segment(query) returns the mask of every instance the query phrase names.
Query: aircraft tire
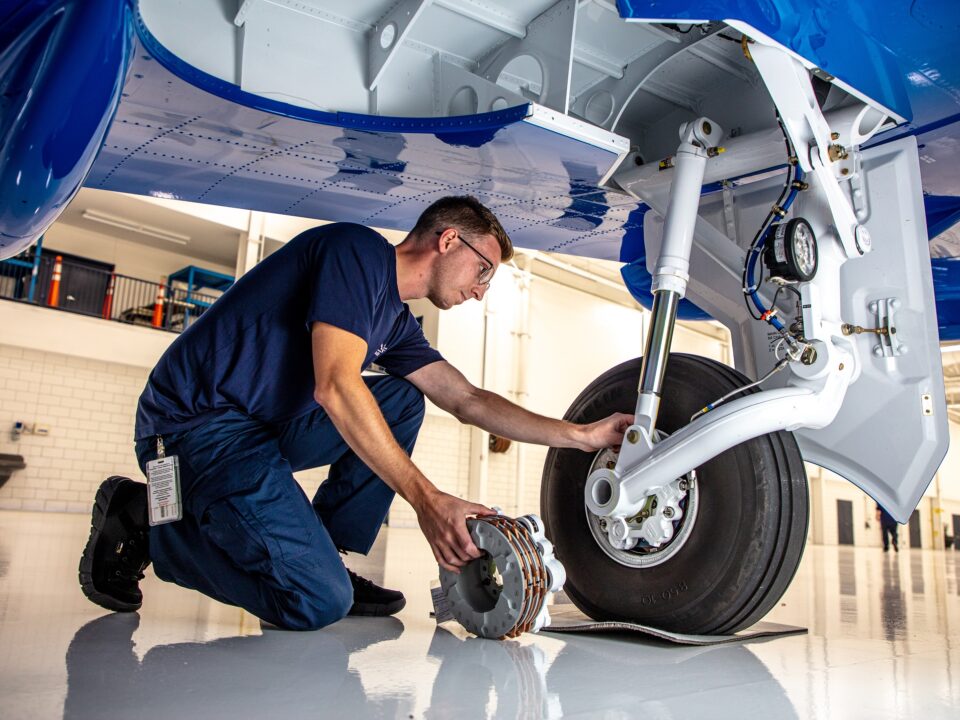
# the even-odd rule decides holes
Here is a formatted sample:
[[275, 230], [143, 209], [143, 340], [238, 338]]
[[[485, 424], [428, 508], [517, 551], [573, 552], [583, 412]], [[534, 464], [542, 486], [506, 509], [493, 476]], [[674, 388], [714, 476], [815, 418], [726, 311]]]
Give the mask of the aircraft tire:
[[[591, 517], [584, 503], [584, 486], [597, 453], [551, 448], [546, 458], [541, 489], [541, 509], [548, 536], [567, 572], [566, 594], [577, 607], [594, 619], [629, 621], [687, 634], [730, 634], [758, 622], [782, 597], [799, 565], [807, 534], [809, 495], [802, 457], [793, 434], [783, 431], [749, 440], [721, 454], [696, 469], [697, 508], [678, 522], [693, 521], [685, 536], [677, 527], [674, 537], [684, 540], [658, 563], [649, 567], [631, 567], [615, 560], [590, 528]], [[749, 382], [743, 374], [708, 358], [672, 353], [667, 366], [657, 428], [668, 435], [688, 424], [692, 415], [708, 403]], [[573, 403], [564, 419], [573, 422], [592, 422], [615, 412], [634, 412], [641, 364], [639, 357], [611, 369], [592, 382]], [[640, 552], [655, 553], [662, 549], [645, 547]]]

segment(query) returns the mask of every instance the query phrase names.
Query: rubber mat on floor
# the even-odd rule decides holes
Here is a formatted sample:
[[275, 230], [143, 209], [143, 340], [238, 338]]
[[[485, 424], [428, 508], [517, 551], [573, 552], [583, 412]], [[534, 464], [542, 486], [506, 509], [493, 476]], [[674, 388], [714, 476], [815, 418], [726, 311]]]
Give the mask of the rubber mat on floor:
[[550, 607], [551, 624], [540, 632], [573, 633], [633, 633], [683, 645], [715, 645], [755, 639], [806, 633], [806, 628], [763, 621], [731, 635], [695, 635], [671, 632], [635, 623], [616, 621], [597, 621], [585, 615], [572, 604], [555, 604]]

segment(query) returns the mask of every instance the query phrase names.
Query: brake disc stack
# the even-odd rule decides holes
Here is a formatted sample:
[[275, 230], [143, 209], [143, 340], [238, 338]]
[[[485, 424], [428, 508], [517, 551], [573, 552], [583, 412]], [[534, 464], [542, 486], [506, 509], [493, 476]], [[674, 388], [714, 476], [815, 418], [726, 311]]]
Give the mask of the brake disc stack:
[[441, 588], [452, 616], [469, 631], [486, 638], [514, 638], [525, 632], [536, 632], [551, 623], [546, 600], [564, 585], [566, 578], [564, 567], [554, 556], [552, 543], [545, 538], [543, 521], [536, 515], [526, 515], [515, 519], [499, 515], [469, 519], [467, 524], [474, 542], [483, 553], [481, 557], [469, 563], [457, 574], [440, 568]]

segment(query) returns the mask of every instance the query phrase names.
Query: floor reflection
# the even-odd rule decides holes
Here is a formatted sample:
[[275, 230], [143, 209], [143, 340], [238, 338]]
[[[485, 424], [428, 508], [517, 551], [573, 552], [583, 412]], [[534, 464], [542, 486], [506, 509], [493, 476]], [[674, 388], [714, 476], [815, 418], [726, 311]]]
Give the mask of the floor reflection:
[[916, 595], [923, 595], [925, 592], [925, 588], [923, 562], [923, 558], [922, 554], [914, 552], [909, 552], [911, 586], [911, 592]]
[[[882, 585], [880, 597], [881, 622], [884, 639], [888, 641], [900, 640], [904, 638], [907, 624], [905, 595], [901, 588], [899, 570], [899, 565], [884, 558], [882, 570]], [[922, 584], [922, 566], [921, 569], [921, 586]]]
[[843, 596], [857, 596], [856, 558], [854, 548], [840, 546], [837, 551], [838, 559], [837, 567], [839, 587], [839, 593]]
[[319, 632], [293, 633], [263, 628], [253, 616], [147, 575], [144, 607], [138, 615], [109, 615], [88, 603], [76, 585], [76, 559], [86, 537], [88, 518], [35, 513], [0, 513], [0, 665], [0, 718], [267, 718], [417, 718], [536, 718], [581, 717], [670, 719], [675, 718], [956, 718], [960, 700], [960, 553], [908, 550], [884, 555], [879, 548], [808, 547], [792, 586], [766, 619], [810, 628], [809, 634], [737, 645], [700, 648], [669, 645], [625, 635], [577, 636], [544, 633], [504, 642], [475, 639], [454, 623], [439, 627], [429, 618], [431, 585], [438, 567], [417, 529], [386, 530], [370, 558], [347, 556], [356, 571], [405, 591], [409, 603], [397, 619], [351, 618]]
[[953, 551], [948, 553], [948, 557], [953, 556], [947, 562], [947, 566], [949, 575], [949, 579], [952, 585], [953, 594], [960, 596], [960, 552]]
[[856, 572], [857, 568], [854, 549], [850, 547], [839, 547], [837, 567], [839, 596], [838, 597], [840, 622], [845, 625], [856, 626], [858, 618], [857, 582]]
[[399, 638], [404, 625], [395, 618], [366, 619], [362, 622], [345, 622], [316, 633], [297, 633], [265, 628], [261, 636], [230, 637], [205, 643], [192, 642], [153, 646], [140, 661], [134, 650], [133, 635], [141, 621], [136, 614], [110, 614], [87, 623], [76, 633], [67, 651], [67, 692], [64, 708], [64, 718], [163, 718], [190, 717], [222, 718], [288, 716], [290, 712], [328, 717], [356, 717], [357, 712], [393, 717], [408, 716], [405, 698], [367, 698], [358, 674], [348, 666], [351, 655], [374, 644]]
[[[538, 645], [462, 638], [438, 627], [430, 646], [430, 655], [443, 661], [433, 686], [427, 717], [433, 720], [466, 717], [496, 718], [623, 717], [652, 717], [663, 720], [714, 715], [718, 708], [737, 708], [738, 713], [782, 719], [797, 717], [794, 707], [780, 683], [747, 646], [684, 647], [618, 634], [603, 636], [576, 636], [568, 639], [550, 663]], [[751, 687], [747, 697], [743, 692], [743, 685]]]
[[[494, 710], [496, 717], [552, 720], [562, 716], [559, 696], [547, 690], [544, 652], [537, 646], [512, 641], [496, 642], [473, 637], [461, 638], [443, 628], [437, 627], [429, 648], [429, 656], [441, 661], [441, 665], [431, 691], [430, 704], [425, 717], [431, 720], [462, 717], [466, 714], [475, 717], [492, 717], [489, 711]], [[491, 696], [496, 700], [494, 708], [489, 707]]]
[[[363, 676], [384, 668], [365, 667], [360, 651], [378, 643], [391, 643], [401, 636], [404, 624], [395, 619], [366, 619], [339, 624], [318, 632], [298, 633], [265, 629], [262, 635], [153, 646], [140, 660], [132, 637], [140, 624], [138, 615], [106, 615], [84, 625], [75, 635], [66, 654], [67, 684], [64, 717], [70, 720], [95, 717], [143, 718], [201, 717], [210, 718], [316, 716], [339, 718], [373, 717], [414, 718], [417, 689], [378, 691], [379, 682], [364, 683]], [[719, 706], [736, 706], [749, 713], [752, 708], [777, 718], [798, 717], [784, 690], [748, 647], [685, 648], [626, 638], [571, 638], [551, 661], [536, 643], [483, 640], [436, 628], [427, 655], [440, 663], [423, 717], [431, 719], [494, 718], [551, 720], [571, 715], [620, 717], [619, 709], [664, 720], [706, 713]], [[697, 678], [696, 684], [678, 683], [678, 678]], [[741, 695], [744, 684], [752, 688], [748, 700]]]
[[[765, 640], [747, 644], [706, 647], [687, 647], [649, 642], [637, 642], [632, 636], [621, 639], [582, 638], [565, 646], [549, 669], [547, 680], [548, 689], [558, 694], [564, 715], [578, 717], [638, 717], [663, 719], [728, 716], [776, 718], [786, 720], [798, 717], [793, 704], [782, 686], [750, 648], [765, 645]], [[630, 708], [627, 715], [621, 715], [623, 708]]]

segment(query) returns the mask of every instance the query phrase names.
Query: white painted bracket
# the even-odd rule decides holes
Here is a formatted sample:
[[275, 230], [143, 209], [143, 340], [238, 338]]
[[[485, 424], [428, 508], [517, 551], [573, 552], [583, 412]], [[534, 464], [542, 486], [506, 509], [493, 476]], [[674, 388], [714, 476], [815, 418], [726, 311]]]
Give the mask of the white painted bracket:
[[527, 99], [496, 84], [474, 74], [455, 64], [445, 60], [437, 54], [436, 76], [438, 84], [436, 112], [440, 115], [452, 115], [463, 114], [454, 106], [465, 93], [469, 98], [468, 106], [473, 105], [472, 113], [480, 113], [493, 111], [530, 103]]
[[[720, 32], [726, 26], [718, 24], [709, 29], [704, 35], [692, 32], [677, 36], [677, 41], [659, 44], [626, 66], [621, 79], [607, 77], [571, 101], [571, 112], [610, 131], [616, 128], [626, 109], [637, 93], [643, 91], [646, 84], [659, 68], [684, 51], [692, 50], [706, 39]], [[698, 115], [700, 110], [693, 109]]]
[[800, 167], [806, 172], [813, 173], [828, 202], [840, 243], [847, 258], [861, 257], [869, 247], [857, 242], [859, 223], [848, 200], [837, 181], [842, 167], [834, 161], [845, 158], [854, 149], [848, 149], [840, 155], [831, 134], [831, 130], [818, 105], [806, 67], [781, 48], [755, 43], [750, 46], [750, 53], [779, 112], [787, 132], [795, 149]]
[[402, 0], [373, 27], [367, 38], [368, 63], [367, 68], [367, 88], [372, 91], [376, 88], [386, 70], [409, 33], [413, 25], [431, 3], [431, 0]]
[[896, 313], [901, 307], [900, 301], [896, 298], [889, 297], [871, 301], [868, 305], [869, 310], [875, 319], [875, 327], [886, 331], [878, 336], [878, 344], [873, 347], [873, 354], [878, 357], [896, 357], [907, 353], [909, 347], [899, 339], [897, 328]]
[[238, 27], [242, 27], [246, 21], [246, 17], [250, 10], [253, 4], [257, 0], [242, 0], [237, 13], [234, 18], [234, 24]]
[[537, 17], [528, 26], [525, 38], [511, 38], [479, 60], [479, 74], [490, 82], [496, 83], [502, 71], [514, 58], [529, 55], [539, 63], [543, 77], [542, 91], [537, 102], [565, 114], [568, 112], [578, 0], [561, 0]]

